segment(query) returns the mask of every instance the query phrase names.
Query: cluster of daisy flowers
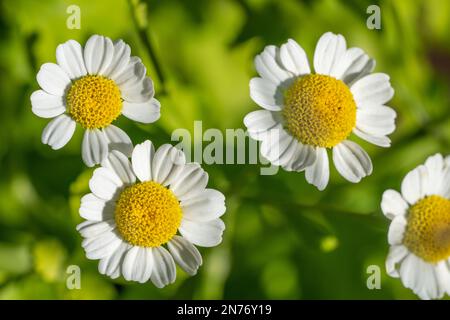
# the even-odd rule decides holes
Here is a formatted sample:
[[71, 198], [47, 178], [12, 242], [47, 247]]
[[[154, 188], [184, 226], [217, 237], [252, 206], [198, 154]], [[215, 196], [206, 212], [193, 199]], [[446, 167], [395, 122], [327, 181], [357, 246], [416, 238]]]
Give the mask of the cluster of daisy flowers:
[[38, 117], [53, 118], [42, 132], [42, 142], [54, 149], [59, 149], [66, 145], [73, 135], [78, 124], [85, 130], [81, 150], [83, 162], [90, 167], [100, 164], [89, 181], [90, 193], [81, 198], [80, 216], [86, 220], [76, 227], [83, 239], [82, 244], [88, 259], [99, 260], [98, 271], [114, 279], [122, 275], [126, 280], [144, 283], [150, 280], [156, 287], [161, 288], [176, 281], [176, 263], [189, 275], [195, 275], [202, 262], [202, 257], [196, 246], [212, 247], [221, 243], [225, 226], [220, 217], [226, 211], [224, 195], [216, 190], [207, 188], [208, 174], [196, 163], [187, 163], [183, 153], [169, 144], [163, 145], [156, 150], [149, 140], [135, 146], [125, 132], [111, 123], [121, 115], [142, 123], [152, 123], [160, 118], [160, 103], [154, 97], [153, 81], [146, 74], [146, 69], [139, 57], [131, 56], [131, 48], [121, 40], [114, 43], [107, 37], [93, 35], [83, 49], [78, 42], [71, 40], [58, 46], [56, 52], [57, 63], [44, 63], [37, 74], [37, 81], [41, 88], [31, 95], [32, 110]]
[[[196, 246], [213, 247], [221, 243], [225, 225], [220, 218], [226, 211], [224, 195], [219, 191], [207, 188], [208, 174], [196, 163], [188, 163], [183, 153], [168, 143], [157, 148], [148, 140], [134, 147], [128, 134], [112, 124], [121, 114], [132, 120], [143, 123], [153, 123], [160, 118], [160, 103], [154, 97], [154, 87], [141, 60], [131, 55], [130, 47], [121, 40], [114, 43], [107, 37], [93, 35], [83, 48], [74, 39], [59, 45], [56, 51], [57, 63], [44, 63], [36, 77], [41, 89], [31, 95], [32, 111], [42, 118], [53, 118], [42, 132], [42, 142], [54, 149], [60, 149], [69, 142], [78, 123], [85, 131], [81, 151], [83, 161], [89, 168], [99, 164], [89, 182], [91, 192], [82, 198], [79, 213], [85, 221], [77, 226], [87, 258], [99, 260], [99, 272], [114, 279], [122, 275], [127, 281], [149, 282], [160, 288], [176, 281], [176, 263], [189, 275], [195, 275], [202, 262], [202, 257]], [[260, 142], [260, 152], [266, 159], [288, 171], [305, 172], [306, 181], [323, 191], [329, 183], [329, 148], [336, 170], [347, 180], [356, 184], [374, 171], [371, 160], [365, 149], [352, 140], [352, 134], [379, 147], [390, 147], [389, 135], [395, 131], [396, 112], [386, 105], [394, 95], [389, 76], [383, 73], [373, 73], [375, 62], [361, 48], [348, 48], [343, 36], [327, 32], [319, 39], [314, 54], [312, 72], [306, 53], [298, 43], [291, 39], [279, 47], [269, 45], [255, 59], [255, 67], [259, 76], [250, 80], [250, 96], [262, 109], [250, 113], [243, 119], [250, 137]], [[390, 189], [384, 193], [381, 205], [383, 213], [392, 220], [388, 233], [390, 250], [386, 263], [387, 273], [393, 277], [400, 277], [405, 287], [410, 288], [422, 299], [441, 298], [446, 293], [450, 294], [450, 159], [437, 154], [408, 174], [403, 181], [400, 193]]]
[[[396, 112], [386, 104], [395, 95], [387, 74], [373, 72], [376, 63], [361, 48], [348, 48], [343, 36], [327, 32], [319, 40], [315, 49], [313, 61], [313, 73], [304, 50], [296, 41], [290, 39], [280, 47], [269, 45], [255, 59], [255, 67], [259, 76], [250, 80], [250, 96], [262, 109], [250, 113], [243, 119], [250, 136], [261, 142], [260, 152], [266, 159], [288, 171], [305, 172], [306, 180], [322, 191], [326, 188], [330, 175], [328, 149], [331, 149], [332, 159], [337, 170], [346, 180], [354, 183], [371, 174], [373, 169], [370, 157], [358, 144], [350, 140], [351, 133], [368, 142], [381, 147], [390, 147], [391, 142], [388, 135], [395, 131]], [[402, 195], [390, 189], [384, 193], [381, 207], [386, 216], [392, 220], [388, 235], [388, 241], [391, 247], [386, 263], [386, 268], [389, 275], [400, 278], [405, 286], [411, 289], [422, 299], [442, 298], [445, 292], [450, 293], [450, 156], [445, 159], [440, 155], [436, 155], [407, 175], [402, 184]]]

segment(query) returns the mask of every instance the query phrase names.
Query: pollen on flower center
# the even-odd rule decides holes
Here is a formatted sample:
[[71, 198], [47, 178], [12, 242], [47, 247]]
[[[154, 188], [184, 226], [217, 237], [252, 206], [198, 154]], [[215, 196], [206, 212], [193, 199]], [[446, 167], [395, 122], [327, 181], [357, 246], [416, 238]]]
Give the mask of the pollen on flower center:
[[68, 111], [72, 118], [84, 127], [89, 129], [106, 127], [110, 124], [120, 115], [122, 108], [122, 102], [120, 90], [113, 80], [97, 75], [87, 75], [75, 81], [69, 89], [66, 100]]
[[119, 232], [126, 241], [133, 245], [145, 247], [156, 247], [168, 242], [176, 233], [181, 222], [182, 212], [179, 202], [171, 190], [166, 188], [160, 184], [152, 181], [147, 181], [127, 187], [120, 195], [116, 205], [115, 214], [115, 221]]
[[285, 92], [285, 100], [283, 112], [286, 128], [291, 134], [304, 144], [322, 147], [332, 147], [338, 144], [347, 138], [356, 124], [356, 105], [354, 101], [353, 96], [348, 87], [345, 83], [327, 75], [311, 74], [297, 78]]
[[407, 219], [407, 225], [403, 239], [403, 244], [412, 252], [426, 261], [432, 263], [436, 263], [450, 257], [450, 200], [436, 195], [432, 195], [424, 198], [420, 200], [409, 209], [409, 213]]

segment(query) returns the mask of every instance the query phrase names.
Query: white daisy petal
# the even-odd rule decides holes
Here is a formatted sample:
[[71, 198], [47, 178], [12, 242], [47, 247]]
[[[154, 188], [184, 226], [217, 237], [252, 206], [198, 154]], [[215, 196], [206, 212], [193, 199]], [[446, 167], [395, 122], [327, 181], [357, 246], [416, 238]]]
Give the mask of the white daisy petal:
[[202, 169], [198, 163], [189, 163], [182, 167], [182, 171], [178, 175], [176, 181], [171, 184], [170, 188], [174, 193], [179, 200], [182, 201], [186, 200], [196, 195], [200, 192], [204, 190], [208, 182], [208, 174]]
[[450, 293], [450, 270], [448, 266], [447, 265], [446, 261], [442, 261], [438, 263], [437, 262], [435, 269], [436, 277], [439, 288], [439, 296], [442, 296], [446, 291], [449, 295]]
[[391, 141], [388, 137], [384, 136], [375, 136], [360, 130], [361, 129], [355, 128], [354, 127], [353, 132], [353, 133], [362, 139], [375, 145], [382, 147], [390, 147], [391, 143]]
[[113, 220], [105, 220], [107, 221], [102, 221], [98, 222], [94, 221], [85, 221], [77, 225], [76, 229], [80, 233], [83, 238], [94, 238], [99, 236], [114, 229], [115, 225], [110, 222]]
[[145, 78], [146, 69], [142, 62], [140, 58], [135, 56], [131, 56], [125, 68], [114, 78], [115, 83], [119, 86], [123, 85], [127, 83], [135, 83], [141, 81]]
[[[295, 138], [290, 135], [283, 129], [272, 129], [264, 140], [262, 141], [260, 149], [261, 155], [275, 165], [283, 165], [287, 164], [292, 157], [294, 152], [291, 153], [291, 158], [287, 157], [283, 157], [290, 148], [291, 144], [295, 148], [295, 144], [293, 144]], [[293, 151], [296, 152], [294, 148]]]
[[444, 171], [444, 160], [442, 154], [437, 154], [428, 158], [424, 164], [427, 169], [427, 178], [426, 186], [424, 192], [425, 195], [432, 195], [439, 194], [442, 189], [443, 180], [445, 176]]
[[225, 204], [225, 199], [224, 195], [220, 192], [216, 190], [212, 189], [205, 189], [204, 191], [193, 197], [181, 202], [181, 206], [183, 214], [183, 218], [190, 220], [197, 221], [206, 221], [213, 220], [218, 218], [224, 214], [226, 209]]
[[367, 75], [371, 74], [375, 68], [376, 64], [375, 60], [369, 57], [367, 61], [363, 60], [359, 63], [354, 65], [354, 67], [349, 68], [343, 76], [343, 80], [348, 86], [352, 86], [355, 82], [364, 77]]
[[436, 193], [448, 199], [450, 199], [450, 167], [448, 168], [446, 168], [443, 172], [443, 176], [442, 178], [440, 187], [438, 192]]
[[81, 203], [79, 211], [80, 216], [86, 220], [97, 221], [101, 221], [109, 219], [112, 219], [114, 212], [114, 206], [108, 202], [104, 200], [99, 198], [93, 194], [89, 193], [81, 198]]
[[124, 154], [128, 157], [131, 156], [133, 149], [133, 145], [131, 140], [129, 136], [121, 129], [111, 124], [104, 128], [103, 131], [105, 135], [106, 140], [108, 144], [108, 150], [110, 151], [115, 150], [119, 151]]
[[250, 80], [250, 96], [255, 103], [267, 110], [274, 111], [281, 111], [283, 104], [283, 97], [282, 93], [278, 88], [277, 84], [267, 79], [263, 78], [255, 77]]
[[299, 156], [300, 150], [304, 150], [304, 148], [300, 147], [301, 145], [293, 136], [289, 144], [284, 151], [280, 156], [279, 161], [279, 165], [281, 165], [285, 170], [289, 171], [293, 171], [292, 164], [294, 161], [299, 159], [298, 154]]
[[348, 140], [345, 140], [333, 148], [333, 160], [337, 170], [344, 178], [351, 182], [355, 183], [359, 182], [362, 178], [367, 176], [372, 173], [372, 163], [370, 158], [366, 152], [356, 143]]
[[283, 166], [286, 170], [299, 172], [303, 171], [307, 167], [312, 165], [315, 161], [315, 155], [316, 157], [315, 149], [311, 146], [302, 144], [294, 139], [295, 145], [295, 151], [292, 156], [289, 162], [284, 166]]
[[279, 48], [272, 45], [268, 45], [270, 46], [266, 46], [262, 53], [256, 56], [254, 61], [256, 69], [258, 73], [261, 77], [270, 81], [276, 84], [279, 84], [289, 79], [293, 76], [290, 72], [286, 70], [278, 64], [279, 58]]
[[412, 205], [414, 204], [425, 195], [424, 187], [426, 183], [427, 175], [427, 171], [425, 167], [421, 165], [407, 174], [402, 182], [401, 188], [401, 192], [403, 197], [408, 203]]
[[169, 284], [174, 282], [176, 278], [176, 266], [172, 256], [164, 247], [157, 247], [152, 249], [152, 253], [154, 261], [153, 271], [151, 275], [151, 280], [156, 287], [161, 288]]
[[[128, 102], [137, 103], [142, 103], [146, 102], [151, 101], [154, 95], [154, 88], [152, 80], [147, 77], [141, 81], [134, 85], [130, 86], [119, 86], [123, 99]], [[158, 103], [153, 101], [154, 104]]]
[[184, 165], [185, 161], [184, 155], [181, 151], [169, 144], [163, 144], [155, 153], [152, 163], [152, 170], [151, 168], [152, 176], [152, 180], [153, 180], [167, 186], [167, 179], [173, 174], [173, 170], [179, 170], [179, 168], [173, 168], [179, 165]]
[[152, 180], [160, 183], [165, 180], [169, 173], [170, 173], [171, 169], [174, 164], [171, 160], [169, 156], [171, 153], [173, 146], [169, 144], [165, 144], [156, 150], [156, 151], [152, 161]]
[[[92, 248], [97, 246], [95, 245], [97, 245], [101, 246], [103, 241], [103, 243], [107, 243], [106, 239], [109, 238], [113, 240], [117, 238], [118, 239], [122, 242], [123, 242], [121, 238], [119, 238], [118, 234], [115, 229], [116, 228], [115, 223], [115, 222], [112, 218], [111, 220], [105, 221], [100, 221], [102, 222], [106, 222], [109, 227], [111, 227], [109, 229], [105, 229], [106, 227], [101, 225], [97, 222], [92, 222], [92, 226], [96, 225], [95, 230], [99, 230], [96, 235], [92, 235], [88, 237], [85, 237], [82, 242], [82, 246], [83, 248], [87, 247], [91, 247]], [[101, 237], [103, 237], [103, 239], [99, 244], [97, 240]], [[94, 259], [101, 259], [105, 257], [100, 257], [98, 258], [91, 258]], [[113, 237], [113, 235], [116, 235], [116, 238]], [[93, 227], [92, 230], [94, 230], [95, 229]]]
[[146, 124], [156, 122], [160, 117], [160, 110], [161, 106], [159, 101], [155, 98], [151, 98], [150, 100], [143, 102], [139, 102], [137, 103], [125, 101], [123, 102], [122, 113], [123, 115], [132, 120]]
[[383, 73], [375, 73], [366, 76], [360, 79], [354, 83], [351, 87], [351, 91], [358, 108], [371, 107], [375, 105], [382, 105], [391, 100], [394, 94], [394, 91], [389, 81], [389, 76]]
[[117, 76], [121, 74], [125, 70], [130, 60], [131, 47], [122, 40], [119, 40], [114, 43], [114, 53], [112, 61], [107, 69], [103, 74], [113, 80], [116, 80]]
[[129, 249], [130, 245], [123, 241], [111, 254], [111, 255], [100, 260], [99, 265], [99, 270], [101, 274], [104, 274], [114, 279], [119, 277], [121, 273], [121, 267], [126, 253]]
[[383, 193], [381, 205], [382, 210], [385, 216], [391, 220], [400, 215], [405, 215], [407, 210], [409, 207], [408, 205], [401, 195], [401, 194], [394, 190], [388, 190]]
[[321, 36], [317, 44], [314, 55], [314, 68], [316, 73], [320, 74], [329, 75], [334, 72], [335, 69], [338, 68], [338, 64], [346, 51], [346, 43], [345, 38], [341, 35], [336, 35], [330, 32], [327, 32]]
[[48, 144], [52, 149], [56, 150], [61, 148], [65, 146], [70, 140], [75, 132], [76, 124], [69, 116], [65, 114], [61, 114], [48, 123], [46, 127], [44, 128], [41, 139], [43, 144]]
[[286, 43], [281, 46], [280, 51], [280, 59], [284, 67], [291, 72], [297, 76], [311, 73], [308, 60], [305, 52], [301, 46], [293, 39], [289, 39]]
[[133, 172], [130, 161], [128, 159], [124, 154], [116, 150], [112, 150], [109, 154], [102, 162], [102, 166], [107, 168], [114, 172], [121, 180], [125, 184], [131, 184], [135, 182], [136, 178]]
[[425, 265], [427, 269], [428, 276], [430, 280], [426, 283], [426, 289], [427, 295], [429, 299], [439, 299], [443, 297], [444, 292], [441, 291], [440, 288], [437, 278], [435, 267], [429, 264], [425, 264]]
[[388, 235], [388, 241], [390, 245], [400, 245], [402, 242], [403, 237], [407, 222], [404, 216], [402, 215], [397, 215], [392, 221], [389, 228]]
[[415, 270], [416, 270], [416, 263], [419, 259], [413, 254], [408, 254], [404, 259], [401, 264], [399, 270], [400, 277], [405, 287], [413, 289], [414, 288], [415, 288], [417, 282], [417, 278]]
[[56, 52], [56, 58], [57, 62], [70, 78], [70, 79], [74, 80], [86, 75], [87, 73], [83, 57], [82, 47], [77, 41], [73, 40], [69, 40], [62, 44], [58, 45]]
[[118, 86], [123, 85], [126, 83], [135, 83], [141, 81], [145, 78], [145, 74], [147, 73], [147, 70], [142, 62], [141, 58], [135, 56], [131, 56], [127, 64], [124, 68], [114, 79], [114, 81]]
[[266, 135], [267, 131], [273, 128], [280, 123], [279, 117], [276, 113], [265, 110], [257, 110], [250, 113], [246, 115], [244, 119], [244, 123], [247, 128], [248, 133], [250, 137], [256, 140], [260, 140], [264, 136]]
[[68, 87], [71, 83], [69, 76], [65, 72], [59, 65], [52, 63], [46, 63], [41, 66], [36, 78], [39, 85], [44, 91], [50, 94], [63, 97]]
[[299, 141], [283, 130], [283, 134], [281, 134], [280, 140], [270, 145], [270, 143], [274, 141], [269, 135], [266, 135], [266, 139], [261, 144], [261, 154], [274, 165], [278, 165], [288, 171], [302, 171], [308, 166], [313, 164], [314, 160], [314, 149], [311, 147], [302, 145]]
[[153, 266], [153, 257], [151, 248], [147, 248], [135, 246], [130, 248], [126, 254], [125, 254], [122, 266], [122, 273], [125, 279], [129, 281], [136, 281], [142, 283], [147, 282], [150, 278], [152, 272]]
[[[98, 266], [98, 270], [100, 274], [106, 275], [106, 271], [108, 267], [109, 259], [110, 261], [111, 256], [108, 256], [101, 259], [100, 260]], [[117, 249], [116, 247], [116, 250], [121, 246], [119, 245]], [[113, 253], [115, 252], [114, 250]], [[114, 277], [113, 279], [115, 279]]]
[[92, 260], [96, 260], [108, 257], [118, 248], [122, 241], [114, 231], [107, 231], [97, 237], [93, 238], [87, 238], [82, 241], [82, 246], [86, 253], [86, 257]]
[[141, 280], [143, 279], [147, 279], [144, 281], [148, 281], [150, 278], [153, 271], [154, 260], [152, 252], [153, 249], [151, 248], [145, 248], [145, 256], [144, 254], [142, 259], [145, 259], [146, 263], [146, 269], [145, 267], [143, 274], [142, 272]]
[[117, 77], [116, 84], [122, 89], [132, 87], [140, 84], [144, 80], [147, 71], [146, 68], [138, 56], [130, 58], [128, 66], [126, 66], [121, 74]]
[[111, 279], [116, 279], [121, 275], [120, 270], [120, 268], [118, 268], [109, 275]]
[[84, 59], [86, 68], [89, 74], [103, 74], [109, 67], [113, 59], [114, 53], [114, 46], [112, 42], [109, 38], [102, 36], [96, 35], [92, 35], [88, 40], [85, 46], [84, 51]]
[[364, 51], [360, 48], [349, 48], [343, 53], [339, 62], [333, 70], [333, 71], [330, 75], [336, 78], [337, 79], [343, 80], [343, 77], [346, 72], [353, 64], [357, 63], [361, 60], [363, 60], [368, 59], [367, 55], [365, 55]]
[[[400, 274], [403, 282], [406, 287], [411, 289], [422, 299], [427, 300], [437, 298], [439, 298], [439, 295], [437, 281], [433, 265], [427, 263], [421, 259], [412, 254], [410, 254], [403, 262], [400, 270]], [[402, 268], [405, 263], [409, 264], [402, 270]]]
[[146, 68], [138, 57], [131, 57], [128, 64], [124, 70], [116, 77], [115, 82], [119, 87], [121, 91], [122, 96], [126, 101], [138, 103], [145, 102], [149, 100], [153, 97], [154, 93], [153, 83], [150, 78], [145, 77], [146, 73]]
[[390, 249], [388, 256], [386, 260], [386, 270], [389, 275], [396, 278], [400, 277], [397, 266], [396, 265], [401, 263], [403, 259], [407, 256], [409, 252], [405, 246], [401, 245], [394, 245], [396, 246], [391, 246]]
[[135, 263], [137, 257], [140, 250], [140, 247], [136, 246], [132, 246], [126, 253], [122, 264], [122, 273], [125, 279], [125, 280], [130, 281], [134, 280], [138, 281], [132, 276], [137, 276], [138, 271], [140, 270], [134, 270], [135, 264], [137, 268], [139, 267], [138, 263]]
[[305, 174], [307, 181], [317, 187], [320, 191], [324, 190], [328, 183], [330, 171], [329, 170], [329, 162], [326, 148], [321, 148], [317, 147], [315, 151], [316, 155], [314, 164], [306, 168]]
[[120, 267], [122, 263], [125, 254], [129, 247], [129, 245], [122, 241], [117, 248], [107, 257], [102, 258], [99, 263], [98, 269], [100, 273], [109, 276], [113, 279], [119, 277], [120, 273]]
[[356, 81], [366, 75], [372, 72], [375, 66], [375, 61], [368, 56], [362, 49], [358, 48], [349, 48], [343, 55], [340, 62], [336, 66], [332, 75], [333, 76], [343, 81], [350, 86]]
[[136, 145], [132, 153], [132, 167], [135, 174], [139, 180], [143, 182], [153, 180], [152, 171], [152, 164], [155, 152], [154, 146], [151, 141], [147, 140], [140, 144]]
[[32, 106], [32, 112], [36, 115], [43, 118], [53, 118], [65, 112], [66, 109], [63, 97], [59, 96], [52, 95], [42, 90], [38, 90], [33, 92], [30, 99]]
[[205, 222], [199, 222], [183, 219], [179, 228], [179, 230], [182, 236], [192, 243], [198, 246], [207, 247], [211, 247], [216, 246], [222, 242], [222, 235], [225, 228], [225, 225], [221, 219], [217, 219]]
[[186, 159], [185, 155], [183, 151], [179, 149], [174, 147], [171, 151], [169, 155], [170, 159], [169, 161], [173, 164], [169, 172], [164, 180], [160, 182], [163, 186], [167, 186], [171, 185], [177, 181], [178, 181], [179, 174], [183, 171], [186, 164]]
[[96, 169], [95, 169], [92, 177], [89, 182], [89, 187], [93, 194], [102, 199], [108, 201], [114, 199], [117, 195], [120, 189], [123, 185], [122, 180], [112, 171], [105, 168], [101, 167]]
[[374, 107], [362, 108], [358, 108], [357, 111], [356, 128], [368, 134], [379, 137], [389, 135], [395, 130], [396, 126], [395, 127], [396, 112], [391, 108], [384, 106], [372, 106]]
[[202, 258], [200, 253], [197, 248], [188, 241], [182, 237], [175, 235], [168, 243], [168, 248], [174, 259], [177, 264], [187, 273], [192, 276], [196, 274], [198, 269], [202, 264]]
[[84, 162], [88, 167], [92, 167], [96, 164], [100, 163], [104, 159], [105, 159], [108, 153], [108, 145], [107, 140], [103, 131], [98, 129], [86, 129], [85, 132], [82, 143], [82, 158]]

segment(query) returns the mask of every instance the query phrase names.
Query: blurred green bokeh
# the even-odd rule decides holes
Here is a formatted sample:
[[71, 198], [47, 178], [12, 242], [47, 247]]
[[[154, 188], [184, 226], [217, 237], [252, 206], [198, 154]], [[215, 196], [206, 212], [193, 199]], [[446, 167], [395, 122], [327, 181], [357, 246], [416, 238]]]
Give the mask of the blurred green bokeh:
[[[0, 266], [0, 299], [232, 299], [258, 298], [267, 299], [407, 299], [416, 297], [397, 280], [385, 274], [384, 263], [387, 252], [387, 223], [380, 211], [381, 193], [388, 188], [398, 189], [403, 175], [435, 152], [450, 153], [450, 37], [450, 2], [438, 0], [408, 1], [386, 1], [202, 0], [167, 0], [142, 2], [121, 0], [96, 1], [86, 0], [60, 1], [2, 0], [0, 10]], [[258, 108], [249, 97], [248, 82], [255, 74], [252, 58], [268, 44], [280, 45], [289, 38], [297, 39], [311, 58], [317, 39], [326, 31], [344, 34], [349, 45], [361, 47], [377, 60], [376, 70], [389, 74], [396, 93], [390, 104], [398, 112], [397, 129], [392, 136], [393, 146], [386, 150], [360, 141], [374, 160], [374, 173], [357, 185], [346, 182], [333, 169], [329, 187], [323, 193], [306, 183], [303, 174], [279, 171], [275, 176], [259, 176], [259, 165], [203, 165], [210, 177], [210, 186], [223, 191], [227, 198], [226, 229], [223, 243], [215, 248], [201, 249], [205, 261], [197, 276], [190, 278], [179, 269], [176, 283], [160, 290], [150, 284], [127, 283], [123, 279], [113, 280], [98, 274], [96, 261], [85, 259], [75, 227], [81, 220], [78, 211], [80, 197], [88, 191], [87, 183], [92, 171], [85, 168], [80, 157], [81, 129], [63, 150], [54, 151], [40, 142], [41, 132], [48, 120], [38, 118], [31, 113], [30, 94], [38, 88], [35, 77], [41, 63], [55, 62], [55, 49], [58, 44], [74, 38], [82, 43], [94, 33], [123, 39], [131, 45], [133, 54], [141, 57], [156, 85], [156, 96], [162, 103], [162, 117], [156, 124], [138, 125], [126, 119], [119, 119], [119, 125], [129, 133], [135, 144], [149, 138], [157, 145], [169, 142], [171, 132], [179, 127], [193, 131], [193, 120], [203, 120], [203, 128], [243, 128], [242, 118], [249, 112]], [[164, 92], [154, 66], [134, 21], [144, 30], [153, 45], [165, 79]], [[373, 3], [381, 6], [382, 30], [370, 30], [366, 27], [367, 7]], [[81, 9], [81, 30], [71, 30], [66, 27], [67, 7], [76, 3]], [[66, 289], [67, 268], [70, 264], [81, 267], [81, 290]], [[381, 290], [369, 290], [366, 285], [368, 265], [379, 265], [381, 270]]]

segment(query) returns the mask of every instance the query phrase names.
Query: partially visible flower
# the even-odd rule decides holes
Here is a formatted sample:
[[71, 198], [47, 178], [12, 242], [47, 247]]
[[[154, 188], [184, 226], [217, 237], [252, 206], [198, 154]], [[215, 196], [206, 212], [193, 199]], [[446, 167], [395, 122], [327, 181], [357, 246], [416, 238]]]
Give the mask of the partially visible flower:
[[317, 44], [314, 55], [314, 65], [315, 73], [311, 73], [311, 69], [305, 52], [298, 43], [290, 39], [279, 48], [272, 45], [266, 47], [262, 53], [256, 56], [255, 65], [259, 76], [250, 80], [250, 97], [264, 109], [249, 113], [244, 120], [250, 136], [255, 139], [261, 141], [261, 154], [273, 164], [278, 165], [289, 171], [306, 171], [306, 180], [321, 190], [325, 189], [329, 180], [329, 163], [327, 149], [332, 149], [333, 161], [339, 173], [350, 182], [357, 183], [364, 177], [372, 173], [372, 162], [367, 153], [357, 143], [347, 140], [352, 133], [373, 144], [383, 147], [390, 147], [390, 140], [387, 136], [395, 130], [396, 111], [384, 105], [393, 97], [394, 92], [389, 81], [389, 76], [383, 73], [371, 73], [375, 66], [375, 61], [369, 58], [362, 49], [354, 47], [348, 49], [344, 37], [328, 32], [321, 37]]
[[190, 275], [195, 275], [202, 262], [202, 257], [195, 245], [205, 247], [213, 247], [221, 243], [225, 225], [220, 218], [226, 210], [224, 195], [216, 190], [207, 188], [208, 174], [196, 163], [186, 163], [184, 153], [168, 144], [162, 145], [156, 152], [151, 142], [147, 140], [143, 144], [136, 145], [132, 153], [131, 163], [125, 155], [115, 150], [103, 161], [101, 167], [95, 170], [89, 184], [91, 192], [81, 199], [80, 216], [87, 220], [78, 225], [77, 229], [84, 239], [82, 243], [88, 259], [99, 259], [99, 272], [115, 279], [121, 275], [127, 280], [144, 283], [150, 279], [159, 288], [174, 282], [176, 278], [175, 262]]
[[37, 75], [37, 82], [42, 89], [34, 92], [31, 96], [32, 111], [38, 116], [44, 118], [54, 118], [44, 129], [42, 135], [42, 143], [50, 145], [54, 150], [59, 149], [66, 145], [73, 135], [77, 124], [81, 125], [85, 130], [82, 146], [82, 159], [89, 168], [101, 162], [107, 155], [109, 151], [115, 149], [129, 155], [133, 147], [131, 140], [125, 132], [112, 124], [121, 114], [133, 120], [144, 123], [152, 123], [160, 118], [160, 104], [154, 97], [153, 81], [146, 74], [146, 68], [138, 57], [130, 56], [131, 48], [121, 40], [114, 43], [107, 37], [96, 35], [90, 37], [83, 49], [77, 41], [71, 40], [58, 46], [56, 52], [57, 63], [46, 63], [42, 65]]
[[389, 275], [396, 278], [400, 278], [404, 286], [411, 289], [422, 299], [429, 299], [442, 298], [445, 293], [450, 294], [450, 155], [445, 160], [440, 153], [426, 159], [425, 164], [419, 166], [407, 174], [401, 185], [401, 194], [393, 190], [387, 190], [383, 195], [381, 207], [385, 216], [391, 220], [388, 235], [388, 241], [391, 247], [386, 262], [386, 268]]

